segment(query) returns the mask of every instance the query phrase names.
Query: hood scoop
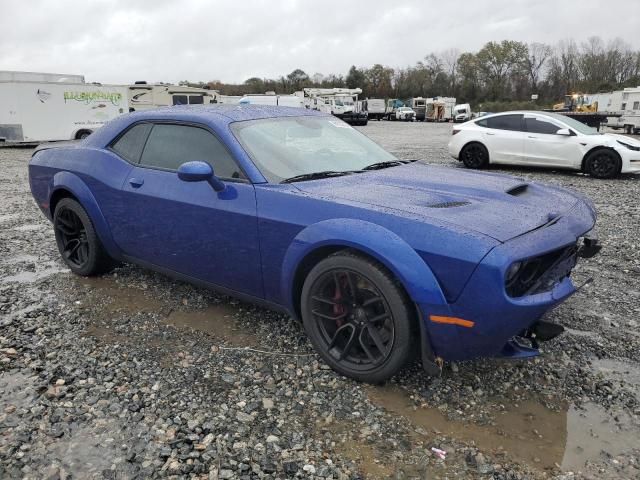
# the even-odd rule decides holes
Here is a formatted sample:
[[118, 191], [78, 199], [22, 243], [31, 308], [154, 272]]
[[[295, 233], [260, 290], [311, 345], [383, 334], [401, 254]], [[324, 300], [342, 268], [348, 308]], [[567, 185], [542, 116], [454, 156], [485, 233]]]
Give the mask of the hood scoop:
[[526, 183], [522, 183], [517, 185], [516, 185], [506, 190], [505, 194], [506, 193], [513, 196], [519, 196], [523, 194], [527, 191], [529, 185]]
[[445, 201], [447, 202], [442, 202], [424, 205], [427, 207], [430, 208], [450, 208], [459, 207], [472, 204], [470, 203], [472, 202], [464, 201]]

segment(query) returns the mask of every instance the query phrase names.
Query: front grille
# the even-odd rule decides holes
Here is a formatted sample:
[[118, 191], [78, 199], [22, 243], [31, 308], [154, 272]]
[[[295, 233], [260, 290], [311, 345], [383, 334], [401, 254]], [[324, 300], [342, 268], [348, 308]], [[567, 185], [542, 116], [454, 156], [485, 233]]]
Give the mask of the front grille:
[[572, 245], [553, 251], [544, 255], [532, 258], [522, 261], [522, 265], [513, 278], [505, 281], [506, 292], [511, 297], [520, 297], [550, 291], [554, 286], [565, 278], [569, 276], [577, 261], [577, 244]]

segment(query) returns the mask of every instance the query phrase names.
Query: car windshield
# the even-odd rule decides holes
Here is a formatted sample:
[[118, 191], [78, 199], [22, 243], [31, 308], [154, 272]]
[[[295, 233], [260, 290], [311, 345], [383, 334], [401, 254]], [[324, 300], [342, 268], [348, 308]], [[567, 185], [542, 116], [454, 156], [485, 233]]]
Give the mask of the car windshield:
[[376, 163], [398, 160], [367, 137], [341, 120], [330, 117], [296, 117], [272, 118], [233, 123], [232, 128], [233, 132], [264, 176], [270, 183], [277, 183], [292, 177], [326, 171], [345, 172], [359, 170]]
[[551, 113], [545, 113], [545, 115], [556, 120], [565, 124], [569, 127], [584, 135], [597, 135], [601, 134], [595, 129], [579, 121], [564, 115], [562, 115]]

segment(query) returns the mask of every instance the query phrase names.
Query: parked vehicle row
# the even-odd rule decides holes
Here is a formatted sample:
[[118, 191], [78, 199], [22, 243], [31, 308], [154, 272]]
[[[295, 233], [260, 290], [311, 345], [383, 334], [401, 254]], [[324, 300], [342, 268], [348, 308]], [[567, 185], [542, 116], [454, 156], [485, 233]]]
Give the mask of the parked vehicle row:
[[600, 133], [595, 129], [576, 120], [556, 113], [532, 111], [515, 111], [485, 116], [453, 128], [449, 148], [450, 154], [469, 168], [476, 169], [484, 168], [492, 164], [506, 164], [569, 169], [583, 171], [597, 178], [611, 178], [621, 173], [633, 173], [640, 172], [640, 142], [627, 136]]

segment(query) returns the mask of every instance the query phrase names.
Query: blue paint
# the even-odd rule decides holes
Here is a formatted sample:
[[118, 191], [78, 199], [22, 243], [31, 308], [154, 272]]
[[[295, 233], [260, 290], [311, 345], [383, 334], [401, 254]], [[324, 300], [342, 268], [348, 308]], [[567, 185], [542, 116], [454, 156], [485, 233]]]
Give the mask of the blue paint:
[[[416, 163], [342, 177], [287, 184], [269, 184], [231, 132], [231, 123], [273, 117], [323, 115], [316, 111], [279, 107], [244, 105], [239, 106], [183, 106], [129, 114], [110, 122], [78, 145], [38, 150], [29, 165], [30, 185], [35, 200], [50, 219], [50, 202], [61, 190], [76, 196], [86, 209], [106, 249], [116, 259], [132, 261], [279, 307], [296, 316], [294, 281], [301, 261], [323, 248], [353, 248], [376, 259], [396, 276], [423, 317], [434, 353], [446, 359], [461, 360], [484, 356], [525, 357], [535, 353], [516, 348], [510, 341], [576, 290], [568, 277], [547, 292], [511, 299], [505, 292], [505, 272], [514, 261], [535, 257], [574, 243], [595, 225], [595, 212], [591, 203], [579, 194], [529, 181], [519, 195], [506, 193], [524, 180], [497, 174], [471, 172]], [[183, 165], [182, 173], [145, 168], [125, 162], [107, 147], [130, 124], [151, 121], [173, 121], [206, 127], [224, 143], [249, 180], [226, 181], [218, 192], [206, 178], [216, 178], [203, 164]], [[429, 315], [452, 316], [475, 322], [473, 328], [430, 322]], [[550, 213], [560, 216], [548, 224]]]

